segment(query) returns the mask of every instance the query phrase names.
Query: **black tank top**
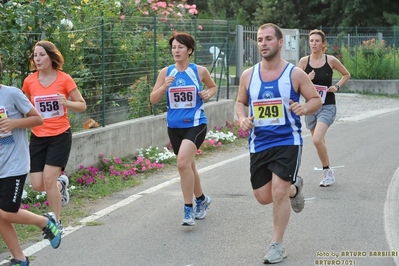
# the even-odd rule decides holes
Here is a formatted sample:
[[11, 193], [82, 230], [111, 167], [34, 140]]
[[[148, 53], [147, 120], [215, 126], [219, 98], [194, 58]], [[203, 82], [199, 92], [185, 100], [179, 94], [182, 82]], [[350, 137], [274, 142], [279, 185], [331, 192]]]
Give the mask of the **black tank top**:
[[[315, 72], [315, 76], [313, 80], [312, 79], [313, 84], [326, 86], [329, 87], [332, 85], [332, 81], [333, 71], [329, 64], [328, 63], [327, 59], [327, 55], [325, 55], [325, 60], [326, 60], [325, 64], [321, 67], [319, 68], [315, 68], [311, 67], [309, 63], [310, 59], [310, 56], [308, 56], [308, 61], [306, 66], [305, 71], [308, 75], [313, 69]], [[334, 104], [336, 104], [335, 98], [335, 94], [332, 92], [328, 92], [326, 96], [325, 101], [323, 105]]]

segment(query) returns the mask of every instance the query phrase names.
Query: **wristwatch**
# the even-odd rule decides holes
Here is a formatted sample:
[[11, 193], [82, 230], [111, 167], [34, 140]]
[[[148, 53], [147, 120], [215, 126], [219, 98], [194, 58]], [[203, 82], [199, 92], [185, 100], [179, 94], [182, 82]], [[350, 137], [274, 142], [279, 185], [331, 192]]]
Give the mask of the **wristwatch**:
[[340, 90], [340, 86], [337, 84], [334, 85], [337, 89], [338, 92]]

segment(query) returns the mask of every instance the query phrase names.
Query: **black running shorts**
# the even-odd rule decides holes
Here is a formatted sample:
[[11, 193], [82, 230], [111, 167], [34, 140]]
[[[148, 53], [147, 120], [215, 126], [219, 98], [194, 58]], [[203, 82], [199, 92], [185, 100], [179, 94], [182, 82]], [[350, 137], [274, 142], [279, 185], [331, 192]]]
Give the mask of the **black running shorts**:
[[181, 144], [184, 139], [187, 139], [191, 141], [196, 145], [197, 149], [201, 146], [205, 138], [207, 131], [207, 125], [205, 124], [201, 124], [201, 125], [189, 128], [169, 128], [168, 126], [168, 135], [174, 152], [177, 156]]
[[26, 180], [27, 174], [19, 176], [14, 176], [0, 179], [0, 209], [6, 212], [17, 213], [20, 208], [22, 195], [24, 186]]
[[250, 163], [251, 183], [254, 190], [259, 188], [265, 185], [272, 180], [272, 172], [284, 180], [294, 182], [298, 173], [299, 168], [301, 159], [302, 146], [292, 146], [279, 146], [275, 147], [259, 152], [250, 154]]
[[38, 137], [33, 134], [31, 135], [29, 148], [30, 152], [31, 167], [30, 172], [32, 173], [37, 172], [41, 172], [44, 170], [44, 166], [48, 165], [61, 167], [62, 172], [66, 166], [68, 161], [72, 143], [72, 133], [70, 128], [63, 133], [59, 135], [55, 136], [47, 137]]

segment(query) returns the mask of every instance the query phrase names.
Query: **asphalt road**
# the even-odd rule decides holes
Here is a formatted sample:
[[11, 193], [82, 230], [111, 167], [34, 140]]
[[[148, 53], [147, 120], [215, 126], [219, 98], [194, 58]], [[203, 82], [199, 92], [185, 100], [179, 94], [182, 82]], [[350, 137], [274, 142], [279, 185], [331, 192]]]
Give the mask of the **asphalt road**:
[[[44, 241], [25, 248], [25, 253], [30, 256], [32, 266], [63, 265], [79, 265], [188, 266], [261, 265], [272, 233], [272, 205], [262, 206], [254, 199], [249, 180], [249, 157], [247, 147], [239, 147], [225, 153], [221, 153], [199, 160], [198, 167], [201, 175], [204, 192], [212, 198], [208, 216], [193, 227], [184, 227], [180, 225], [183, 215], [182, 195], [176, 172], [167, 172], [148, 179], [143, 185], [115, 195], [98, 203], [93, 209], [93, 215], [82, 222], [93, 222], [86, 226], [68, 227], [59, 249], [54, 250]], [[332, 187], [322, 188], [318, 186], [322, 176], [319, 161], [308, 131], [304, 130], [304, 144], [300, 174], [304, 180], [305, 209], [299, 214], [293, 212], [285, 235], [284, 242], [288, 256], [281, 265], [289, 266], [328, 265], [399, 266], [399, 101], [395, 99], [382, 99], [372, 100], [356, 95], [337, 96], [339, 113], [336, 121], [326, 135], [331, 164], [335, 169], [336, 182]], [[0, 257], [0, 263], [8, 256], [4, 252]]]

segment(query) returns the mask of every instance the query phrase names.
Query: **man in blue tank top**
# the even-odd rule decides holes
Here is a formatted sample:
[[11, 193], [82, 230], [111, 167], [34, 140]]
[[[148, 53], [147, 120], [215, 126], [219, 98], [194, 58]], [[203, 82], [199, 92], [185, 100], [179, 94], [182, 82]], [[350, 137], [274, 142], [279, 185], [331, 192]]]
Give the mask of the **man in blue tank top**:
[[[262, 58], [261, 62], [243, 72], [241, 77], [236, 105], [236, 112], [242, 129], [250, 132], [249, 139], [251, 183], [255, 197], [259, 203], [264, 205], [273, 203], [273, 234], [271, 243], [263, 260], [267, 264], [279, 263], [287, 256], [282, 241], [290, 217], [291, 207], [296, 212], [300, 212], [304, 207], [304, 199], [302, 192], [303, 180], [297, 175], [300, 164], [303, 141], [301, 135], [301, 127], [300, 116], [311, 114], [321, 107], [322, 102], [320, 97], [306, 73], [281, 58], [281, 48], [284, 44], [282, 30], [276, 25], [269, 23], [261, 26], [258, 31], [257, 38], [258, 48]], [[306, 99], [306, 103], [300, 105], [299, 100], [300, 94]]]

